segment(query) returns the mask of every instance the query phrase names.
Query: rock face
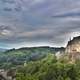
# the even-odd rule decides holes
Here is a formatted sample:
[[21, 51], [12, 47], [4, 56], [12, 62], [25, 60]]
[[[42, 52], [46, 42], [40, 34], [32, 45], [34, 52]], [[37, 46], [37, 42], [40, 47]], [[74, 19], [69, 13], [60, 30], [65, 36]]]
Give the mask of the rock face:
[[69, 60], [70, 58], [73, 62], [74, 61], [78, 59], [80, 59], [80, 36], [76, 37], [75, 36], [72, 40], [68, 41], [68, 43], [66, 49], [66, 54], [67, 52], [69, 56]]

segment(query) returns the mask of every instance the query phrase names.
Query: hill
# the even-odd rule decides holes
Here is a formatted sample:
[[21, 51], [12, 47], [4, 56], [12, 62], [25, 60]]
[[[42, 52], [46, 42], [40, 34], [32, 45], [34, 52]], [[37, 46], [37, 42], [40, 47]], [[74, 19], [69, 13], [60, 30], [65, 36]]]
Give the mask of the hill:
[[0, 52], [3, 52], [7, 50], [7, 49], [0, 48]]
[[45, 46], [43, 47], [28, 47], [16, 49], [11, 49], [4, 52], [0, 53], [0, 68], [5, 68], [14, 67], [18, 65], [23, 65], [25, 61], [27, 62], [32, 61], [36, 61], [41, 59], [45, 57], [46, 57], [47, 54], [54, 54], [58, 51], [63, 51], [66, 49], [61, 47], [62, 48], [57, 48]]

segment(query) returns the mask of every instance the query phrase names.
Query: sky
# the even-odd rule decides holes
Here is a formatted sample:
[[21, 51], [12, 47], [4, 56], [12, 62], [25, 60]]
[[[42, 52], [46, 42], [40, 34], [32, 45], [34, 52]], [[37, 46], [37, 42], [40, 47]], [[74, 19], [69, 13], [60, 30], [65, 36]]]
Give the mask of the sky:
[[66, 46], [67, 43], [69, 39], [80, 35], [80, 0], [0, 0], [0, 48], [17, 48], [24, 47], [41, 46], [54, 46], [58, 47], [63, 46], [61, 47]]

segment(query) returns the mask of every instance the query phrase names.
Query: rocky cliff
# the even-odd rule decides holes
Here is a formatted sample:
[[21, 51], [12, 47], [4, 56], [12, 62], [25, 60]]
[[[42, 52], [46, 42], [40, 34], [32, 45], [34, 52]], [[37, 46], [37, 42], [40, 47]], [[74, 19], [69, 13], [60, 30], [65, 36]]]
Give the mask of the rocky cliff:
[[66, 47], [66, 53], [68, 53], [70, 59], [74, 61], [74, 60], [79, 59], [80, 59], [80, 36], [76, 37], [75, 36], [72, 40], [68, 41], [68, 43]]

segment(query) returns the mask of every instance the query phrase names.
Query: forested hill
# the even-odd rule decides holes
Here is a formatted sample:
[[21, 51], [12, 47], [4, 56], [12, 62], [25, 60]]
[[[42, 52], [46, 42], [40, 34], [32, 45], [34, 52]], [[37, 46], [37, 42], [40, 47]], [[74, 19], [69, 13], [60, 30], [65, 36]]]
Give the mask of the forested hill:
[[39, 47], [24, 47], [17, 49], [14, 48], [9, 50], [6, 50], [5, 53], [15, 51], [29, 51], [30, 50], [32, 52], [37, 50], [37, 51], [41, 52], [42, 51], [47, 52], [45, 51], [50, 51], [52, 53], [53, 52], [64, 51], [66, 49], [63, 47], [53, 47], [45, 46], [41, 46]]
[[34, 61], [39, 60], [45, 57], [46, 57], [46, 55], [50, 53], [51, 54], [53, 54], [57, 52], [58, 51], [63, 51], [66, 49], [64, 48], [60, 47], [62, 48], [57, 48], [45, 46], [42, 47], [28, 47], [16, 49], [11, 49], [4, 52], [1, 52], [0, 55], [0, 68], [4, 68], [15, 67], [15, 66], [24, 64], [25, 61], [29, 62], [30, 61]]

